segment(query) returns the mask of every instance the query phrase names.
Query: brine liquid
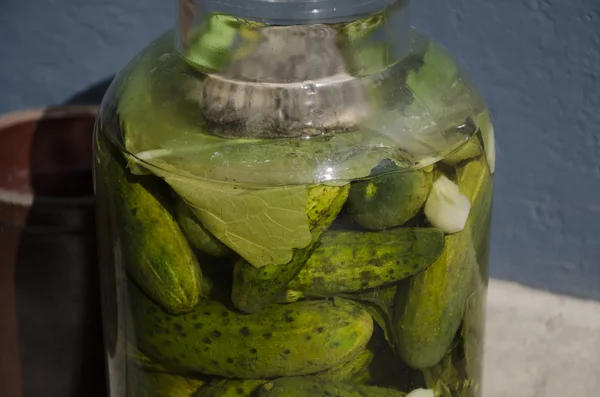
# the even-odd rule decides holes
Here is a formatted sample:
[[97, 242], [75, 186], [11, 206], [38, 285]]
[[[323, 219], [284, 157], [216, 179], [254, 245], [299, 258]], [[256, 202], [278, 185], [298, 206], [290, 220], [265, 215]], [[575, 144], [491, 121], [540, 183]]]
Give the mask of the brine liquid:
[[432, 42], [412, 31], [409, 48], [389, 41], [389, 20], [378, 15], [345, 25], [269, 26], [242, 23], [237, 19], [214, 14], [189, 44], [185, 61], [168, 34], [152, 43], [115, 80], [100, 111], [95, 138], [96, 162], [95, 172], [105, 325], [111, 397], [132, 396], [286, 396], [403, 396], [416, 389], [433, 389], [436, 396], [476, 397], [481, 394], [481, 373], [494, 160], [493, 132], [485, 104], [451, 57]]
[[[275, 205], [270, 213], [251, 213], [257, 191], [247, 192], [249, 210], [238, 214], [252, 231], [268, 234], [269, 252], [290, 250], [292, 259], [265, 273], [247, 263], [248, 246], [232, 238], [222, 241], [210, 232], [218, 233], [218, 223], [203, 224], [202, 220], [220, 216], [214, 208], [200, 208], [199, 203], [212, 203], [207, 199], [194, 201], [207, 187], [193, 178], [174, 184], [168, 175], [133, 175], [122, 153], [105, 138], [119, 132], [96, 131], [96, 179], [105, 329], [112, 396], [192, 396], [196, 390], [205, 390], [206, 395], [252, 395], [276, 391], [280, 381], [306, 382], [316, 396], [321, 392], [370, 386], [384, 388], [382, 396], [399, 396], [418, 388], [434, 389], [440, 396], [480, 396], [489, 238], [489, 223], [492, 181], [484, 150], [460, 161], [439, 161], [427, 169], [408, 171], [392, 170], [341, 186], [318, 185], [293, 187], [307, 204], [306, 214], [289, 213], [289, 217], [308, 217], [310, 233], [294, 248], [276, 246], [278, 241], [288, 242], [273, 233], [265, 219], [280, 217]], [[434, 182], [443, 176], [456, 184], [472, 205], [463, 231], [447, 235], [432, 225], [424, 210]], [[242, 202], [237, 196], [234, 203], [221, 201], [221, 211], [238, 211]], [[377, 395], [374, 388], [360, 395]], [[292, 196], [281, 195], [281, 205]], [[479, 132], [473, 138], [483, 142]]]

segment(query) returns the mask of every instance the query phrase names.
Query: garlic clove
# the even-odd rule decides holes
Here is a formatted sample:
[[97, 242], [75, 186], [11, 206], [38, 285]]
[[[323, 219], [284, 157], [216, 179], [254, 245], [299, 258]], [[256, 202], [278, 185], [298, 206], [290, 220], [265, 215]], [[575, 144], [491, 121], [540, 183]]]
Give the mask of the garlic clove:
[[433, 389], [416, 389], [412, 391], [405, 397], [435, 397], [435, 395]]
[[470, 211], [471, 205], [470, 201], [465, 195], [461, 193], [457, 185], [445, 176], [440, 176], [434, 183], [431, 191], [425, 205], [425, 214], [430, 223], [435, 227], [448, 234], [457, 233], [464, 229]]

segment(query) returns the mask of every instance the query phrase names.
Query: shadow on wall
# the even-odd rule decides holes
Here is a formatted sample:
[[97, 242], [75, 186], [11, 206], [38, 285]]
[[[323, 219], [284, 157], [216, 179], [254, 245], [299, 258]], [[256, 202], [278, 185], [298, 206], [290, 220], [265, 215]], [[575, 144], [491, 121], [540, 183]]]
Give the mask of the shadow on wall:
[[106, 395], [105, 363], [103, 350], [98, 273], [92, 175], [92, 132], [97, 107], [111, 82], [112, 77], [84, 89], [65, 102], [65, 106], [12, 113], [0, 118], [0, 317], [4, 318], [0, 325], [0, 396], [43, 397], [52, 395], [70, 397]]
[[95, 113], [89, 112], [89, 116], [78, 115], [53, 116], [51, 108], [31, 131], [29, 162], [29, 182], [33, 199], [21, 231], [15, 263], [15, 288], [23, 393], [24, 397], [41, 397], [46, 395], [79, 396], [83, 394], [100, 397], [106, 393], [103, 387], [105, 383], [96, 245], [91, 168], [91, 136]]
[[111, 83], [115, 76], [111, 76], [111, 77], [105, 80], [99, 82], [79, 92], [70, 98], [65, 101], [65, 105], [85, 104], [96, 105], [100, 104], [105, 93], [109, 87]]

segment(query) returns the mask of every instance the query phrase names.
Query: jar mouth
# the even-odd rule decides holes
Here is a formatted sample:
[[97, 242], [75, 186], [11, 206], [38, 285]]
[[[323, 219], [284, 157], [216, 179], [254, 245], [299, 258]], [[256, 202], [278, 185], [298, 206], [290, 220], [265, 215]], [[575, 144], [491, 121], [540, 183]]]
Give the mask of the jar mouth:
[[206, 11], [231, 15], [238, 17], [256, 20], [274, 24], [284, 25], [325, 22], [330, 23], [338, 23], [360, 18], [385, 9], [393, 4], [407, 2], [407, 0], [202, 0], [201, 5]]

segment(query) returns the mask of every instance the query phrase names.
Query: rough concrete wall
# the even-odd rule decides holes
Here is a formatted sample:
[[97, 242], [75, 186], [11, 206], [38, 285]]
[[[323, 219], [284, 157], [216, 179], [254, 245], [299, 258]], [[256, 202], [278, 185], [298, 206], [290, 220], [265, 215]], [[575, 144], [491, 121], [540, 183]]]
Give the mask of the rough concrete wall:
[[588, 297], [600, 298], [600, 1], [594, 0], [414, 0], [413, 15], [415, 24], [444, 45], [466, 65], [486, 96], [495, 120], [498, 156], [495, 202], [492, 263], [494, 276], [514, 280], [540, 288]]
[[34, 107], [61, 103], [110, 77], [117, 71], [148, 42], [171, 27], [175, 20], [175, 0], [0, 0], [0, 112], [27, 107]]
[[[600, 299], [600, 109], [600, 1], [590, 0], [413, 0], [414, 24], [440, 42], [465, 63], [488, 100], [495, 120], [498, 145], [497, 187], [495, 199], [492, 275], [513, 280], [544, 289]], [[174, 20], [174, 0], [2, 0], [0, 8], [0, 111], [58, 103], [81, 98], [78, 94], [113, 74], [146, 43], [170, 27]]]

